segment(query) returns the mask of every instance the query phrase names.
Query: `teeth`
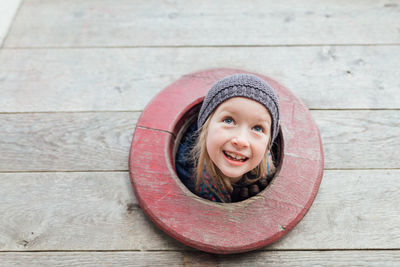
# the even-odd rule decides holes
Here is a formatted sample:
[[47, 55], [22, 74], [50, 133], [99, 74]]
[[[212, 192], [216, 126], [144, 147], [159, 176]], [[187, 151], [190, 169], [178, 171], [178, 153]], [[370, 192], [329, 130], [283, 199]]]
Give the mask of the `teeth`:
[[231, 157], [237, 160], [245, 160], [246, 158], [247, 157], [243, 157], [239, 155], [229, 152], [227, 152], [225, 151], [226, 154]]

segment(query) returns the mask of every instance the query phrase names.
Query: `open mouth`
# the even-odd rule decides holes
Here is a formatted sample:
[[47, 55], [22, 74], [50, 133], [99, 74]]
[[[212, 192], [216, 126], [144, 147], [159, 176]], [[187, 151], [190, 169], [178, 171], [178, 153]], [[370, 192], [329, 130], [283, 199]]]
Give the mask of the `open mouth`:
[[231, 152], [225, 151], [223, 151], [224, 155], [229, 159], [235, 161], [241, 162], [245, 162], [248, 158]]

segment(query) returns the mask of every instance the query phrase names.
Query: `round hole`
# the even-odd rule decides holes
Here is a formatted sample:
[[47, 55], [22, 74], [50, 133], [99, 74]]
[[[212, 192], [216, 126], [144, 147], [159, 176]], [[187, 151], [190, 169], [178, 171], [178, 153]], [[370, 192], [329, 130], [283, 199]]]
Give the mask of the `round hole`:
[[[201, 104], [196, 105], [179, 119], [173, 131], [176, 132], [177, 136], [171, 145], [173, 148], [172, 156], [173, 160], [172, 164], [175, 168], [176, 173], [180, 180], [191, 192], [195, 194], [195, 182], [193, 178], [193, 172], [194, 166], [190, 159], [190, 152], [192, 149], [195, 142], [195, 132], [197, 129], [197, 119]], [[272, 147], [271, 151], [277, 171], [268, 181], [268, 186], [270, 184], [280, 168], [281, 156], [281, 151], [283, 151], [283, 145], [281, 132], [280, 131]], [[257, 194], [258, 196], [266, 187]], [[248, 197], [247, 199], [252, 197]]]
[[174, 167], [174, 145], [186, 120], [193, 115], [209, 89], [216, 81], [228, 75], [246, 71], [231, 69], [213, 69], [198, 72], [184, 76], [160, 92], [146, 107], [137, 123], [132, 142], [129, 158], [130, 176], [135, 195], [142, 209], [151, 220], [166, 233], [186, 245], [209, 252], [222, 254], [243, 252], [260, 248], [277, 240], [287, 233], [304, 217], [315, 198], [323, 175], [323, 152], [320, 134], [307, 107], [296, 96], [283, 86], [268, 77], [256, 74], [266, 80], [277, 92], [281, 107], [281, 119], [280, 144], [276, 149], [280, 152], [278, 167], [275, 177], [268, 187], [257, 195], [244, 201], [226, 204], [213, 202], [200, 198], [189, 191], [177, 177]]

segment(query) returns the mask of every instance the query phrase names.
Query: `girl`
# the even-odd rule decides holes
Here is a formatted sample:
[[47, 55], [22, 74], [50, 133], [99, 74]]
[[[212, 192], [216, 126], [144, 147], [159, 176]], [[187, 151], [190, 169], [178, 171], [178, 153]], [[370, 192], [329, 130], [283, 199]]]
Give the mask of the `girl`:
[[270, 151], [272, 145], [278, 134], [279, 128], [279, 102], [274, 90], [263, 80], [254, 75], [248, 74], [236, 74], [222, 79], [213, 85], [206, 96], [199, 113], [197, 123], [199, 133], [192, 152], [194, 160], [195, 184], [195, 192], [203, 198], [218, 202], [232, 202], [239, 201], [256, 194], [261, 190], [266, 187], [275, 170]]

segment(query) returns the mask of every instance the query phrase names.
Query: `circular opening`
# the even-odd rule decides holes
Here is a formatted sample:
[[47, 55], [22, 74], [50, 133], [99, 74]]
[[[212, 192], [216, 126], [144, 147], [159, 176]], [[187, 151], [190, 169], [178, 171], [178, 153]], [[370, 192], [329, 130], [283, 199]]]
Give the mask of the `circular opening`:
[[[196, 141], [197, 123], [197, 119], [202, 103], [199, 103], [193, 107], [178, 120], [174, 128], [174, 132], [178, 134], [175, 139], [170, 141], [172, 142], [171, 147], [173, 148], [172, 157], [173, 161], [172, 163], [175, 167], [175, 171], [179, 179], [187, 189], [196, 195], [195, 189], [194, 166], [190, 153]], [[279, 133], [272, 146], [271, 151], [272, 156], [276, 169], [275, 173], [271, 176], [264, 180], [260, 180], [249, 185], [234, 187], [234, 192], [232, 192], [232, 202], [240, 202], [253, 197], [261, 193], [270, 185], [274, 178], [279, 172], [282, 160], [283, 142], [281, 131]], [[252, 186], [257, 185], [258, 192], [254, 193]], [[247, 188], [243, 194], [243, 188]]]
[[179, 145], [191, 122], [195, 119], [201, 103], [210, 86], [218, 80], [228, 75], [245, 71], [230, 69], [213, 69], [198, 72], [184, 76], [166, 88], [146, 107], [137, 123], [132, 142], [129, 158], [130, 175], [134, 192], [139, 204], [147, 216], [166, 233], [186, 245], [209, 252], [222, 254], [243, 252], [260, 248], [278, 240], [294, 227], [305, 215], [315, 199], [322, 178], [324, 162], [322, 144], [318, 128], [315, 124], [307, 107], [289, 90], [268, 77], [261, 76], [276, 89], [281, 102], [281, 128], [275, 146], [271, 149], [276, 159], [277, 170], [271, 183], [259, 194], [244, 201], [229, 204], [217, 203], [196, 196], [180, 181], [174, 168], [175, 158]]

